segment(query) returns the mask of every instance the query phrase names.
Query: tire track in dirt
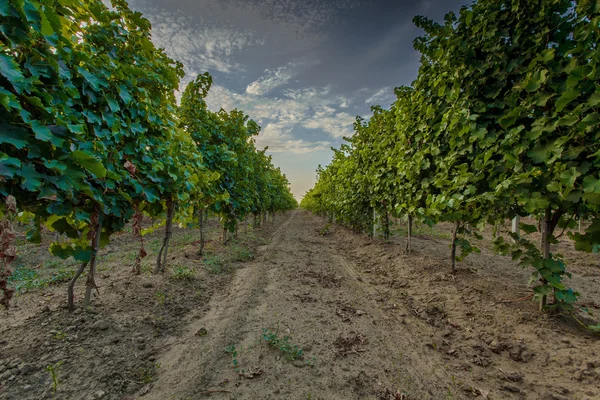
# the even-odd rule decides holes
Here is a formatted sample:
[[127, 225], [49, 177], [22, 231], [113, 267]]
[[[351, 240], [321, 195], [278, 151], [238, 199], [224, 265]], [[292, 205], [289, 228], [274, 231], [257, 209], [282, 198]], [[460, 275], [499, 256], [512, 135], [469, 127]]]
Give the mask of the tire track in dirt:
[[[175, 342], [159, 361], [162, 367], [153, 388], [145, 397], [149, 399], [194, 399], [203, 397], [233, 399], [345, 399], [384, 398], [385, 389], [406, 391], [411, 399], [444, 399], [451, 380], [437, 355], [423, 346], [423, 336], [432, 334], [419, 321], [390, 318], [383, 313], [378, 302], [379, 294], [338, 250], [330, 238], [320, 235], [322, 220], [304, 211], [297, 210], [292, 212], [274, 234], [271, 243], [263, 248], [257, 259], [236, 271], [234, 279], [226, 292], [212, 298], [209, 309], [203, 317], [190, 324], [185, 335]], [[261, 336], [265, 328], [281, 337], [290, 335], [289, 342], [305, 348], [304, 360], [286, 360], [286, 353], [268, 346]], [[366, 336], [366, 343], [342, 351], [333, 344], [351, 337]], [[237, 351], [235, 357], [225, 352], [225, 348], [233, 344]], [[196, 334], [203, 327], [208, 334], [200, 337]], [[234, 358], [239, 368], [234, 368]]]

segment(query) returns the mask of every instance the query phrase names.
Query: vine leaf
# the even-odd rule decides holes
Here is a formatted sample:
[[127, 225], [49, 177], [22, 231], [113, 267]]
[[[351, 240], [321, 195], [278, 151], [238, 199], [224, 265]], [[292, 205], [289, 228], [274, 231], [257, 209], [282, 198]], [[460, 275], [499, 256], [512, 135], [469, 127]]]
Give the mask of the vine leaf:
[[85, 151], [80, 150], [76, 150], [71, 153], [71, 157], [75, 163], [77, 163], [96, 176], [101, 179], [106, 177], [107, 171], [106, 169], [100, 160], [91, 154]]

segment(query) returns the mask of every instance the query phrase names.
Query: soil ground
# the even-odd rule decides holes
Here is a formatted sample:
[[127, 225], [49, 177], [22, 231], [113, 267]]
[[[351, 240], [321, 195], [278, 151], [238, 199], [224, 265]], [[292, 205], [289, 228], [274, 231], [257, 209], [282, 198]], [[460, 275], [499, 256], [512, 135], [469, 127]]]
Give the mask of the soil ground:
[[[147, 237], [150, 250], [141, 277], [128, 273], [137, 247], [130, 234], [118, 236], [102, 254], [101, 295], [94, 297], [91, 312], [68, 313], [64, 307], [66, 284], [60, 279], [64, 265], [52, 266], [44, 252], [24, 244], [23, 263], [61, 270], [45, 280], [53, 284], [37, 290], [26, 278], [25, 292], [15, 297], [14, 308], [0, 314], [0, 399], [201, 399], [507, 399], [600, 399], [600, 340], [566, 316], [538, 313], [537, 305], [526, 299], [531, 290], [526, 287], [529, 271], [520, 270], [509, 258], [494, 255], [482, 241], [482, 253], [468, 256], [455, 275], [449, 274], [447, 226], [429, 231], [416, 229], [412, 254], [405, 254], [402, 237], [386, 244], [352, 232], [302, 210], [295, 210], [256, 230], [240, 233], [237, 242], [224, 247], [217, 242], [217, 221], [211, 221], [211, 240], [206, 256], [197, 256], [197, 231], [177, 230], [168, 273], [157, 276], [150, 273], [159, 232]], [[591, 311], [600, 312], [600, 260], [597, 255], [575, 253], [566, 239], [558, 245], [574, 275], [570, 284], [582, 293], [582, 300]], [[57, 392], [53, 394], [51, 366], [56, 366]], [[76, 289], [80, 299], [85, 278]]]

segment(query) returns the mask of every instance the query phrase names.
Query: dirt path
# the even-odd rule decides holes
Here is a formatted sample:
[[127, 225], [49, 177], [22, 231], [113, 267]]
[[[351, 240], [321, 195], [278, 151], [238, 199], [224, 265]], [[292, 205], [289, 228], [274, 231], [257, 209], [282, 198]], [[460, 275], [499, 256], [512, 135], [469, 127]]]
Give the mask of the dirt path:
[[[411, 255], [404, 252], [403, 238], [394, 238], [389, 245], [352, 232], [302, 210], [296, 210], [258, 228], [240, 232], [239, 240], [224, 247], [217, 239], [220, 232], [217, 220], [212, 220], [207, 254], [198, 256], [196, 231], [181, 229], [175, 234], [169, 272], [162, 275], [151, 274], [152, 256], [142, 266], [145, 272], [139, 277], [129, 273], [138, 246], [126, 234], [119, 236], [102, 252], [101, 295], [95, 296], [90, 312], [81, 311], [81, 295], [74, 315], [64, 308], [65, 281], [16, 296], [12, 310], [0, 314], [0, 399], [125, 400], [268, 399], [372, 399], [383, 400], [472, 399], [590, 400], [600, 398], [600, 340], [568, 317], [537, 312], [536, 304], [527, 300], [526, 274], [508, 258], [484, 251], [460, 263], [456, 275], [449, 274], [447, 237], [415, 236]], [[573, 264], [573, 282], [585, 283], [585, 301], [594, 312], [600, 309], [598, 256]], [[20, 261], [25, 265], [56, 262], [30, 250]], [[156, 251], [161, 240], [159, 231], [147, 238], [149, 250]], [[56, 394], [48, 366], [58, 369]], [[76, 288], [79, 294], [83, 292], [83, 281]]]
[[[209, 310], [202, 318], [192, 323], [185, 334], [159, 360], [161, 367], [155, 386], [146, 397], [150, 399], [191, 399], [203, 394], [212, 398], [285, 399], [331, 399], [376, 398], [401, 388], [416, 399], [438, 399], [446, 397], [451, 379], [437, 356], [419, 344], [426, 333], [420, 324], [404, 325], [401, 319], [391, 319], [379, 310], [377, 290], [363, 280], [350, 260], [338, 252], [329, 239], [317, 233], [323, 225], [321, 220], [303, 211], [294, 211], [288, 215], [275, 234], [272, 242], [262, 248], [257, 259], [238, 271], [228, 291], [211, 299]], [[262, 337], [264, 329], [269, 329], [280, 337], [291, 335], [290, 342], [304, 348], [303, 360], [288, 360], [285, 353], [269, 346]], [[232, 344], [238, 353], [232, 356]]]

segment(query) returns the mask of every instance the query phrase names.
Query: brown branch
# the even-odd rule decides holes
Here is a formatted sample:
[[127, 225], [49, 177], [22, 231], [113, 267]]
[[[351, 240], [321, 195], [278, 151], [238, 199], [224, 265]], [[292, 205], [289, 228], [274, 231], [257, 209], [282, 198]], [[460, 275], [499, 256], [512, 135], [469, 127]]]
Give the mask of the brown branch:
[[560, 238], [565, 232], [568, 227], [569, 223], [573, 220], [575, 214], [573, 214], [569, 219], [566, 224], [565, 228], [563, 228], [562, 232], [557, 236], [554, 238], [556, 239]]
[[528, 295], [520, 298], [512, 299], [501, 299], [497, 301], [496, 302], [495, 304], [503, 303], [507, 303], [524, 301], [532, 299], [534, 296], [534, 294], [530, 294]]

